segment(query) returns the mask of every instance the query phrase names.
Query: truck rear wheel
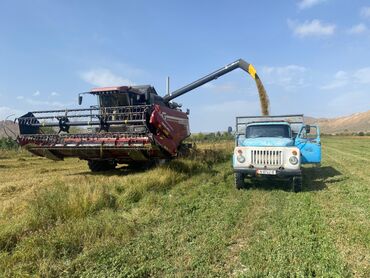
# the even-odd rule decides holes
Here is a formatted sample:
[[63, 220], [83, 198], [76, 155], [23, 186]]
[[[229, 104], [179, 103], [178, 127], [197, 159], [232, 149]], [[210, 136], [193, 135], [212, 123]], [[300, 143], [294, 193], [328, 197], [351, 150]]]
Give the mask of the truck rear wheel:
[[302, 177], [298, 176], [292, 178], [292, 183], [293, 191], [296, 192], [301, 192], [302, 190]]
[[241, 189], [245, 187], [244, 176], [244, 174], [242, 173], [236, 173], [234, 174], [235, 176], [235, 186], [237, 189]]
[[116, 165], [117, 165], [115, 162], [106, 160], [88, 160], [88, 165], [91, 171], [94, 172], [98, 172], [107, 171], [115, 169]]

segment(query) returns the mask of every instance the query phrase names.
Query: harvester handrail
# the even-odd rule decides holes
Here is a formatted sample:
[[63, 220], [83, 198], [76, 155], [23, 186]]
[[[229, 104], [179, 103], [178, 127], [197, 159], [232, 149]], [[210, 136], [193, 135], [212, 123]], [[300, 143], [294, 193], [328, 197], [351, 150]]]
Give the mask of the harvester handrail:
[[[104, 107], [95, 107], [80, 109], [53, 110], [43, 111], [36, 111], [17, 119], [20, 124], [37, 127], [55, 127], [63, 125], [66, 126], [97, 126], [102, 124], [102, 123], [111, 125], [124, 123], [137, 125], [146, 121], [146, 113], [151, 106], [152, 105], [139, 105], [135, 106], [126, 106]], [[70, 121], [70, 119], [79, 119], [81, 120]], [[78, 112], [84, 112], [81, 114]], [[91, 113], [86, 113], [88, 111]]]

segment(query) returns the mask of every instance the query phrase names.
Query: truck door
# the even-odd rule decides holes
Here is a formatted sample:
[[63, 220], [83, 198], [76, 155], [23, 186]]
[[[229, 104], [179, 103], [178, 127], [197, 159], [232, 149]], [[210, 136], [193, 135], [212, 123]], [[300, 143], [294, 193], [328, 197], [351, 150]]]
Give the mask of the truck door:
[[321, 150], [320, 131], [319, 127], [314, 125], [308, 125], [301, 127], [301, 128], [295, 140], [295, 145], [300, 149], [301, 155], [301, 163], [304, 164], [317, 163], [321, 163]]

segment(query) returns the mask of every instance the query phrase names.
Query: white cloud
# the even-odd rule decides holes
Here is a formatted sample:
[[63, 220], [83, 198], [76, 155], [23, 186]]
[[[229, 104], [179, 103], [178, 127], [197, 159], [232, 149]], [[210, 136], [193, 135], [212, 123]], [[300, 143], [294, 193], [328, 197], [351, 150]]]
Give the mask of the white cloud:
[[305, 74], [307, 70], [305, 67], [296, 65], [286, 65], [288, 66], [273, 67], [269, 66], [265, 66], [261, 68], [261, 72], [263, 77], [263, 80], [267, 80], [267, 83], [277, 85], [284, 88], [286, 90], [293, 90], [297, 88], [305, 86]]
[[327, 84], [320, 87], [320, 89], [325, 90], [332, 90], [336, 89], [343, 88], [348, 85], [351, 85], [352, 88], [355, 84], [356, 85], [370, 84], [370, 67], [365, 67], [351, 72], [339, 71], [335, 74], [332, 81]]
[[362, 7], [360, 11], [360, 15], [367, 18], [370, 18], [370, 6], [366, 6], [368, 7]]
[[30, 104], [28, 105], [37, 106], [53, 107], [58, 108], [66, 108], [66, 106], [73, 104], [71, 103], [63, 103], [55, 101], [54, 101], [36, 100], [27, 98], [26, 100], [25, 98], [26, 103]]
[[[12, 115], [19, 116], [23, 114], [22, 111], [8, 107], [3, 107], [5, 106], [1, 107], [0, 108], [0, 120], [5, 120], [8, 116]], [[9, 119], [14, 120], [14, 117], [10, 117]]]
[[49, 95], [54, 96], [59, 96], [60, 94], [56, 92], [51, 92], [51, 94]]
[[348, 31], [349, 34], [361, 34], [367, 31], [367, 26], [365, 24], [361, 23], [356, 25], [355, 25], [351, 27]]
[[325, 1], [326, 0], [301, 0], [298, 4], [299, 9], [306, 9], [316, 5]]
[[357, 82], [361, 84], [370, 84], [370, 67], [366, 67], [358, 70], [353, 74], [353, 76], [356, 81]]
[[86, 82], [91, 84], [95, 86], [113, 86], [130, 85], [134, 85], [134, 83], [130, 80], [126, 78], [116, 75], [109, 70], [107, 69], [94, 69], [87, 71], [80, 74], [81, 78]]
[[320, 87], [321, 89], [325, 90], [329, 90], [341, 88], [345, 86], [349, 83], [349, 79], [350, 77], [348, 73], [344, 71], [338, 71], [334, 76], [333, 81], [325, 85]]
[[[197, 106], [191, 109], [190, 118], [190, 126], [192, 132], [199, 132], [222, 131], [226, 131], [229, 125], [234, 128], [236, 116], [253, 115], [260, 115], [261, 113], [259, 101], [251, 100], [252, 101], [240, 100], [233, 100], [220, 103], [201, 105], [203, 106]], [[200, 121], [198, 119], [203, 119], [205, 114], [207, 119]]]
[[37, 91], [33, 93], [33, 96], [39, 96], [40, 94], [40, 93], [37, 89]]
[[203, 86], [205, 88], [215, 92], [232, 92], [238, 90], [238, 88], [236, 84], [231, 82], [227, 82], [229, 83], [216, 84], [212, 83], [208, 83]]
[[252, 111], [254, 111], [257, 113], [259, 107], [259, 103], [255, 101], [245, 101], [235, 100], [237, 101], [222, 102], [224, 103], [217, 104], [213, 104], [205, 105], [204, 107], [204, 111], [216, 113], [218, 113], [223, 116], [226, 115], [223, 113], [227, 113], [229, 112], [233, 114], [241, 114], [245, 113], [247, 107], [249, 109], [253, 107]]
[[303, 23], [298, 23], [294, 21], [290, 20], [288, 20], [288, 24], [291, 29], [292, 29], [294, 34], [300, 37], [317, 36], [315, 37], [324, 36], [329, 36], [334, 34], [336, 28], [335, 24], [326, 24], [317, 19], [315, 19], [311, 21], [306, 21]]
[[370, 92], [360, 91], [347, 91], [340, 94], [336, 97], [330, 100], [327, 105], [334, 114], [343, 115], [361, 111], [365, 111], [369, 110], [370, 96]]
[[18, 96], [17, 99], [28, 104], [29, 105], [37, 107], [47, 107], [58, 108], [62, 109], [67, 107], [68, 105], [72, 105], [75, 103], [69, 102], [70, 103], [65, 103], [54, 101], [41, 100], [37, 100], [30, 98], [26, 98], [22, 96]]

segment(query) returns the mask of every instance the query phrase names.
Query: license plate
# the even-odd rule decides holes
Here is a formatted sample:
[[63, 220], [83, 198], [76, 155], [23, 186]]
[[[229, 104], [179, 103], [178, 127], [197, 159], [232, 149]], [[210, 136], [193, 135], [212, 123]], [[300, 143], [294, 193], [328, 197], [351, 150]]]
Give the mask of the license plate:
[[257, 174], [268, 175], [276, 175], [276, 170], [259, 169], [258, 169], [257, 172]]

